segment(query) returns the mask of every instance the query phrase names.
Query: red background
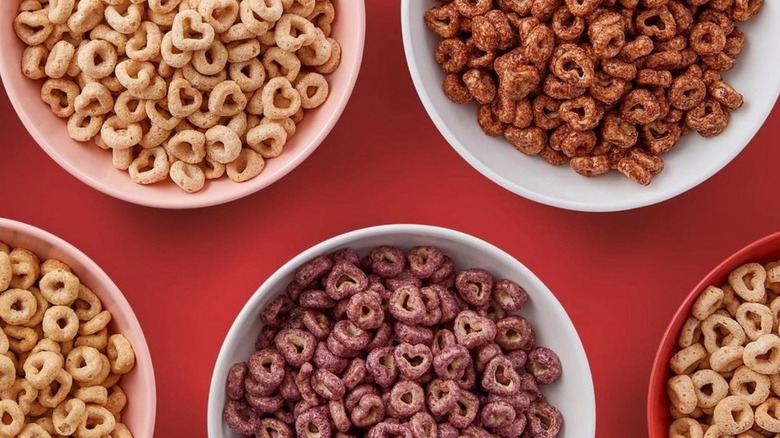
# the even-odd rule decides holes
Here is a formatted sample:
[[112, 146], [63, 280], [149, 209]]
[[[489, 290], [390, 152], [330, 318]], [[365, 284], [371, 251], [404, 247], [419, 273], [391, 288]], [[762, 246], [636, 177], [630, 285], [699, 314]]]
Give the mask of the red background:
[[330, 237], [353, 229], [388, 223], [424, 223], [453, 228], [481, 237], [514, 255], [536, 273], [560, 299], [578, 329], [588, 354], [596, 386], [599, 437], [646, 436], [646, 388], [655, 351], [666, 325], [686, 294], [708, 271], [733, 252], [756, 239], [780, 229], [780, 190], [777, 185], [780, 110], [776, 110], [750, 146], [730, 165], [706, 183], [674, 200], [636, 211], [608, 214], [568, 212], [530, 202], [498, 187], [477, 173], [451, 149], [430, 121], [414, 91], [403, 54], [397, 1], [368, 1], [368, 30], [363, 68], [351, 102], [331, 135], [307, 161], [285, 178], [257, 194], [226, 205], [195, 211], [163, 211], [128, 204], [93, 190], [62, 170], [36, 145], [17, 118], [5, 95], [0, 96], [0, 131], [5, 139], [0, 160], [0, 216], [23, 221], [53, 232], [83, 250], [109, 274], [127, 296], [144, 329], [153, 356], [158, 391], [157, 436], [205, 437], [207, 396], [212, 368], [224, 336], [247, 299], [272, 272], [303, 250]]

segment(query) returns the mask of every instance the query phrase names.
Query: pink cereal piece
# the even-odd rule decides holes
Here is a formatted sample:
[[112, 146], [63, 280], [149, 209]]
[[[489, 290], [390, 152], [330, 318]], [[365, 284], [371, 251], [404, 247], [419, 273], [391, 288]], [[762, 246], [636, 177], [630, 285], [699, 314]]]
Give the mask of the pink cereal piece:
[[335, 374], [342, 372], [346, 368], [349, 363], [347, 359], [337, 356], [327, 348], [326, 342], [318, 342], [313, 359], [315, 365], [319, 368], [327, 370]]
[[495, 357], [503, 353], [499, 345], [495, 343], [490, 343], [484, 345], [477, 348], [476, 355], [476, 369], [479, 373], [483, 372], [487, 364]]
[[385, 418], [386, 412], [386, 407], [381, 398], [378, 394], [368, 393], [359, 398], [357, 405], [352, 409], [350, 418], [355, 426], [362, 428], [366, 428], [374, 425], [380, 422]]
[[274, 339], [274, 344], [277, 350], [292, 367], [299, 367], [312, 359], [315, 349], [317, 343], [315, 337], [309, 332], [299, 329], [284, 329], [279, 332]]
[[444, 261], [444, 256], [442, 252], [439, 248], [428, 246], [419, 246], [409, 250], [407, 257], [410, 272], [417, 277], [423, 279], [429, 278], [440, 269]]
[[460, 387], [452, 380], [447, 380], [435, 379], [428, 385], [426, 393], [426, 403], [429, 411], [433, 414], [438, 416], [442, 416], [447, 414], [455, 407], [461, 391]]
[[341, 379], [346, 389], [350, 390], [358, 385], [365, 378], [368, 373], [365, 360], [361, 358], [354, 358], [349, 363], [349, 364], [343, 372]]
[[318, 340], [324, 340], [332, 330], [332, 325], [330, 320], [325, 314], [312, 309], [306, 309], [302, 315], [301, 320], [306, 329], [315, 336]]
[[299, 307], [295, 307], [290, 311], [288, 316], [283, 321], [280, 326], [280, 329], [290, 329], [288, 328], [302, 329], [306, 327], [303, 323], [303, 316], [306, 311], [306, 309]]
[[334, 426], [340, 432], [347, 432], [353, 426], [345, 410], [344, 404], [342, 400], [333, 400], [328, 402], [329, 412], [330, 416]]
[[355, 249], [351, 248], [343, 248], [338, 250], [331, 254], [331, 259], [336, 263], [342, 262], [349, 263], [355, 265], [360, 265], [360, 257], [358, 253]]
[[274, 327], [279, 327], [282, 321], [294, 306], [294, 304], [287, 295], [279, 295], [267, 305], [263, 309], [261, 312], [260, 317], [264, 324]]
[[347, 412], [351, 413], [358, 404], [360, 400], [364, 395], [369, 394], [379, 395], [379, 391], [373, 385], [367, 384], [362, 384], [357, 386], [353, 390], [349, 391], [345, 398], [345, 407]]
[[339, 400], [343, 398], [345, 393], [345, 388], [344, 384], [338, 376], [327, 370], [319, 368], [312, 374], [311, 383], [312, 389], [321, 397], [327, 400]]
[[563, 418], [559, 410], [553, 406], [543, 402], [535, 402], [530, 407], [526, 414], [532, 436], [543, 438], [554, 438], [558, 435], [563, 423]]
[[440, 323], [445, 323], [454, 320], [460, 311], [457, 300], [455, 295], [447, 289], [441, 286], [435, 285], [430, 286], [435, 289], [439, 296], [441, 312], [441, 319]]
[[262, 396], [270, 394], [270, 392], [267, 392], [263, 386], [258, 382], [250, 375], [247, 375], [243, 381], [244, 389], [244, 394], [251, 394], [257, 396]]
[[283, 398], [280, 395], [256, 396], [247, 392], [245, 398], [249, 405], [253, 407], [258, 413], [265, 414], [270, 414], [280, 409], [284, 402]]
[[478, 313], [482, 316], [486, 317], [492, 321], [497, 322], [503, 319], [507, 316], [507, 312], [501, 308], [495, 300], [491, 299], [487, 305], [482, 307], [478, 309]]
[[333, 433], [330, 423], [328, 419], [328, 415], [320, 410], [313, 409], [311, 410], [305, 411], [296, 418], [295, 427], [298, 437], [315, 438], [330, 438]]
[[388, 421], [385, 421], [372, 427], [366, 436], [366, 438], [414, 438], [412, 434], [411, 430], [407, 424], [396, 423]]
[[447, 347], [458, 345], [454, 335], [450, 330], [446, 329], [440, 329], [434, 334], [434, 338], [431, 344], [431, 349], [433, 356], [438, 355], [441, 351]]
[[432, 416], [426, 412], [417, 412], [408, 423], [414, 438], [438, 438], [438, 427]]
[[405, 286], [414, 286], [418, 288], [422, 286], [422, 280], [415, 276], [408, 270], [404, 270], [397, 276], [393, 278], [385, 279], [384, 283], [387, 288], [391, 290], [395, 290], [398, 288]]
[[372, 350], [367, 357], [366, 364], [367, 370], [373, 377], [376, 384], [383, 388], [387, 388], [394, 384], [399, 374], [398, 368], [395, 363], [393, 347], [388, 346]]
[[255, 435], [257, 437], [293, 438], [293, 431], [288, 425], [278, 419], [268, 418], [263, 418], [260, 422]]
[[362, 291], [366, 290], [368, 286], [368, 279], [365, 273], [357, 266], [350, 263], [340, 262], [335, 265], [328, 275], [325, 281], [325, 291], [333, 300], [341, 300]]
[[402, 251], [398, 248], [387, 246], [380, 246], [371, 251], [368, 257], [368, 263], [372, 272], [377, 275], [383, 278], [393, 278], [399, 275], [404, 269], [406, 264], [406, 260]]
[[493, 358], [487, 365], [483, 374], [481, 383], [483, 389], [493, 394], [508, 396], [513, 395], [520, 391], [520, 377], [513, 367], [511, 363], [506, 357], [500, 355]]
[[425, 312], [424, 316], [420, 322], [420, 324], [428, 327], [436, 325], [440, 323], [442, 318], [441, 303], [436, 286], [428, 286], [420, 289], [421, 298], [425, 307]]
[[341, 320], [336, 323], [330, 335], [350, 349], [358, 351], [366, 347], [366, 346], [370, 341], [370, 336], [368, 332], [358, 327], [349, 320]]
[[269, 394], [275, 390], [281, 383], [284, 377], [285, 371], [285, 362], [283, 356], [272, 349], [265, 349], [254, 352], [248, 359], [247, 366], [249, 372], [253, 379], [265, 387]]
[[[526, 432], [527, 426], [527, 420], [525, 415], [517, 415], [514, 421], [508, 425], [501, 428], [496, 428], [492, 430], [502, 438], [510, 438], [524, 436], [531, 436], [530, 431]], [[522, 435], [525, 431], [528, 435]]]
[[467, 367], [471, 364], [471, 357], [467, 349], [461, 345], [457, 345], [447, 347], [433, 357], [433, 366], [437, 376], [446, 380], [456, 380], [464, 375]]
[[273, 346], [273, 342], [275, 337], [278, 333], [278, 329], [267, 326], [263, 326], [260, 331], [256, 340], [255, 346], [255, 350], [257, 350]]
[[229, 399], [234, 400], [241, 400], [244, 395], [244, 380], [247, 373], [247, 367], [245, 363], [238, 363], [231, 367], [228, 373], [226, 388], [226, 392]]
[[412, 416], [423, 409], [425, 405], [425, 399], [423, 390], [417, 383], [407, 380], [403, 380], [396, 383], [391, 390], [389, 406], [402, 418], [408, 418]]
[[457, 274], [455, 282], [455, 286], [461, 297], [470, 304], [478, 307], [487, 304], [490, 299], [493, 288], [493, 280], [492, 276], [488, 271], [481, 269], [468, 269]]
[[514, 369], [520, 374], [524, 371], [527, 361], [527, 353], [521, 350], [518, 350], [507, 353], [506, 356], [510, 361]]
[[488, 394], [487, 401], [488, 403], [492, 402], [501, 401], [506, 402], [514, 408], [516, 412], [525, 412], [528, 408], [532, 402], [528, 395], [521, 392], [511, 396], [502, 396], [494, 394]]
[[426, 373], [430, 368], [432, 364], [432, 354], [430, 348], [424, 344], [418, 344], [414, 345], [407, 343], [401, 343], [395, 347], [394, 354], [395, 363], [399, 370], [400, 375], [407, 380], [416, 380]]
[[449, 256], [444, 256], [441, 266], [429, 277], [427, 279], [429, 283], [434, 284], [446, 282], [449, 278], [453, 277], [455, 273], [453, 260]]
[[392, 327], [389, 322], [385, 321], [375, 332], [372, 339], [366, 347], [368, 350], [372, 350], [381, 347], [387, 346], [392, 338], [393, 331]]
[[290, 402], [297, 402], [302, 398], [298, 388], [295, 383], [295, 378], [298, 373], [293, 370], [287, 370], [287, 371], [281, 384], [280, 383], [279, 391], [285, 401]]
[[288, 284], [286, 290], [287, 295], [293, 302], [297, 304], [299, 300], [301, 294], [305, 289], [294, 281], [289, 283]]
[[246, 402], [242, 401], [231, 400], [226, 403], [223, 413], [223, 419], [226, 425], [234, 432], [245, 435], [253, 435], [258, 427], [259, 421], [256, 413]]
[[516, 415], [515, 409], [508, 403], [504, 401], [496, 401], [487, 403], [483, 406], [480, 417], [483, 426], [491, 428], [500, 428], [508, 426], [514, 422]]
[[424, 327], [406, 325], [400, 322], [396, 322], [394, 325], [395, 336], [399, 341], [414, 344], [423, 344], [430, 345], [433, 339], [433, 332], [430, 328]]
[[520, 375], [520, 393], [526, 395], [528, 399], [532, 402], [543, 398], [540, 388], [533, 375], [527, 373]]
[[486, 318], [471, 310], [464, 310], [459, 313], [454, 322], [454, 334], [458, 343], [470, 349], [486, 344], [496, 339], [497, 327], [490, 319]]
[[391, 295], [388, 305], [388, 311], [395, 319], [406, 324], [413, 325], [419, 324], [423, 319], [425, 315], [425, 306], [419, 289], [412, 285], [407, 285], [395, 289]]
[[345, 298], [338, 301], [334, 307], [330, 311], [329, 316], [334, 320], [340, 320], [346, 318], [346, 313], [348, 309], [349, 303], [349, 298]]
[[300, 286], [304, 288], [313, 284], [318, 279], [326, 275], [333, 268], [333, 261], [327, 256], [320, 256], [311, 260], [296, 270], [294, 275], [296, 283]]
[[328, 350], [338, 357], [343, 358], [349, 358], [356, 357], [360, 352], [359, 350], [355, 350], [350, 348], [341, 342], [334, 336], [330, 335], [326, 340], [326, 343]]
[[499, 321], [496, 325], [496, 334], [495, 341], [506, 351], [520, 350], [529, 351], [535, 346], [535, 334], [530, 324], [524, 318], [517, 316], [511, 316]]
[[478, 397], [469, 391], [461, 391], [455, 406], [449, 413], [448, 420], [452, 425], [461, 429], [468, 427], [475, 419], [479, 411], [479, 406], [480, 406]]
[[311, 385], [311, 380], [314, 370], [313, 366], [307, 362], [301, 366], [295, 378], [295, 383], [303, 401], [311, 406], [315, 406], [319, 404], [319, 400]]
[[521, 310], [523, 306], [528, 300], [528, 296], [526, 292], [519, 284], [507, 279], [501, 279], [495, 283], [493, 290], [493, 298], [501, 309], [509, 312], [513, 312]]
[[[458, 438], [460, 434], [456, 427], [448, 423], [440, 423], [438, 427], [439, 438]], [[519, 434], [516, 436], [520, 436]]]
[[559, 379], [562, 372], [562, 368], [560, 360], [557, 354], [548, 348], [540, 347], [531, 351], [528, 355], [528, 362], [526, 366], [527, 370], [532, 374], [538, 383], [546, 385], [553, 383]]
[[476, 384], [476, 371], [473, 363], [469, 363], [464, 372], [459, 378], [455, 380], [458, 385], [461, 389], [468, 390], [473, 389]]
[[299, 297], [299, 303], [301, 307], [320, 310], [324, 310], [331, 309], [336, 306], [337, 302], [327, 295], [326, 291], [318, 290], [306, 290], [301, 293]]
[[346, 314], [348, 319], [356, 326], [364, 330], [378, 329], [384, 321], [384, 311], [382, 307], [381, 299], [380, 299], [369, 293], [361, 292], [350, 297], [347, 307]]

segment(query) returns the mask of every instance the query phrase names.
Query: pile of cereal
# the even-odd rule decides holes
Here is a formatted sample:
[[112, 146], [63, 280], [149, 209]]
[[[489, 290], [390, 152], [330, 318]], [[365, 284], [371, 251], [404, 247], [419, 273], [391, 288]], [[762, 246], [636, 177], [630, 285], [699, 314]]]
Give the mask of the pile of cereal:
[[331, 0], [23, 0], [13, 28], [27, 47], [22, 57], [22, 72], [31, 79], [44, 79], [40, 95], [57, 117], [68, 118], [67, 131], [74, 140], [82, 142], [93, 140], [100, 148], [112, 150], [114, 167], [128, 171], [131, 179], [138, 184], [152, 184], [169, 178], [189, 194], [203, 189], [206, 181], [226, 174], [235, 182], [248, 181], [262, 172], [266, 160], [278, 157], [308, 110], [321, 106], [330, 94], [326, 75], [337, 70], [342, 55], [339, 43], [329, 37], [335, 13]]
[[590, 177], [614, 170], [645, 186], [665, 167], [661, 156], [671, 150], [683, 135], [692, 130], [707, 138], [722, 133], [730, 121], [730, 112], [743, 106], [743, 97], [721, 78], [722, 73], [733, 68], [745, 44], [745, 36], [734, 23], [748, 21], [760, 13], [764, 0], [559, 0], [444, 0], [442, 5], [431, 8], [424, 17], [428, 27], [442, 37], [434, 57], [445, 73], [444, 92], [455, 103], [479, 102], [478, 122], [487, 135], [504, 137], [518, 150], [529, 155], [538, 155], [553, 166], [568, 163], [579, 174]]
[[69, 266], [52, 258], [41, 263], [36, 255], [23, 248], [11, 248], [0, 242], [0, 318], [3, 322], [0, 340], [0, 437], [39, 437], [62, 436], [131, 438], [132, 434], [121, 421], [121, 413], [128, 401], [119, 384], [122, 377], [135, 367], [135, 354], [130, 342], [121, 334], [109, 334], [108, 327], [112, 315], [104, 309], [98, 297], [73, 274]]
[[748, 263], [730, 273], [727, 284], [720, 287], [708, 286], [693, 304], [691, 317], [686, 321], [679, 338], [680, 350], [670, 359], [670, 366], [675, 375], [666, 383], [671, 405], [671, 413], [675, 421], [670, 425], [669, 434], [671, 438], [694, 437], [718, 438], [729, 436], [749, 437], [774, 436], [780, 432], [780, 338], [777, 333], [780, 320], [780, 263], [771, 263], [766, 266], [756, 263]]
[[495, 281], [490, 273], [479, 268], [456, 272], [453, 261], [435, 247], [415, 247], [406, 253], [395, 247], [380, 246], [361, 260], [357, 252], [348, 248], [309, 261], [297, 271], [287, 290], [262, 310], [263, 327], [249, 361], [234, 365], [229, 372], [224, 420], [235, 433], [258, 436], [339, 438], [360, 437], [378, 438], [391, 436], [427, 438], [557, 436], [564, 422], [560, 412], [546, 401], [539, 387], [557, 382], [562, 372], [559, 357], [550, 349], [537, 346], [534, 330], [524, 318], [509, 314], [520, 310], [528, 299], [526, 292], [515, 282], [504, 279]]

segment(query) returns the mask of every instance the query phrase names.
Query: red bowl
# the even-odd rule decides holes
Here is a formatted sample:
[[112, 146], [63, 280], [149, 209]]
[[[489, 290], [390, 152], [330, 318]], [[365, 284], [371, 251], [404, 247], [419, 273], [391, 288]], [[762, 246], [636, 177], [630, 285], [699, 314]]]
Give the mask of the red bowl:
[[707, 286], [723, 284], [732, 270], [746, 263], [753, 262], [765, 263], [780, 259], [780, 232], [763, 238], [747, 246], [726, 259], [707, 275], [702, 280], [687, 297], [674, 316], [666, 331], [656, 354], [649, 383], [647, 415], [649, 438], [667, 438], [671, 417], [669, 411], [669, 404], [666, 392], [666, 382], [672, 375], [669, 365], [669, 361], [677, 348], [678, 337], [683, 325], [689, 316], [694, 301]]

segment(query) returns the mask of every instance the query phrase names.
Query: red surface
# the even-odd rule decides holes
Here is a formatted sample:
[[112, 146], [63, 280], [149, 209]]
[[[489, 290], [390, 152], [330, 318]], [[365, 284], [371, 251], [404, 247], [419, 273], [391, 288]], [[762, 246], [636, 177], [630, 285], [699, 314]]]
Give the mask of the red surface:
[[780, 191], [777, 186], [780, 111], [776, 110], [752, 144], [731, 165], [700, 187], [666, 203], [636, 211], [612, 214], [592, 214], [568, 212], [532, 203], [503, 190], [477, 173], [448, 146], [428, 118], [414, 91], [403, 57], [397, 1], [368, 1], [368, 34], [363, 69], [351, 103], [327, 141], [301, 166], [272, 187], [228, 205], [197, 211], [161, 211], [127, 204], [94, 191], [56, 166], [34, 143], [15, 116], [4, 95], [0, 101], [0, 130], [4, 139], [0, 165], [0, 216], [21, 220], [53, 232], [86, 252], [110, 275], [127, 296], [145, 330], [154, 359], [159, 397], [156, 435], [205, 437], [205, 411], [211, 371], [223, 338], [238, 311], [263, 280], [295, 254], [331, 236], [370, 225], [405, 222], [433, 224], [465, 231], [499, 246], [526, 264], [557, 294], [579, 330], [589, 356], [596, 384], [599, 437], [634, 437], [646, 435], [646, 391], [654, 354], [669, 320], [692, 287], [712, 268], [748, 242], [780, 229]]
[[657, 355], [648, 390], [648, 422], [650, 426], [650, 438], [664, 438], [668, 436], [668, 428], [671, 420], [668, 405], [668, 399], [666, 393], [666, 382], [673, 375], [667, 366], [672, 356], [679, 348], [677, 344], [682, 327], [690, 316], [693, 304], [703, 290], [710, 285], [720, 285], [726, 282], [730, 272], [739, 266], [753, 262], [766, 263], [778, 260], [780, 252], [780, 233], [775, 233], [751, 244], [742, 249], [721, 263], [707, 275], [701, 281], [691, 292], [675, 315], [662, 340], [662, 346]]

